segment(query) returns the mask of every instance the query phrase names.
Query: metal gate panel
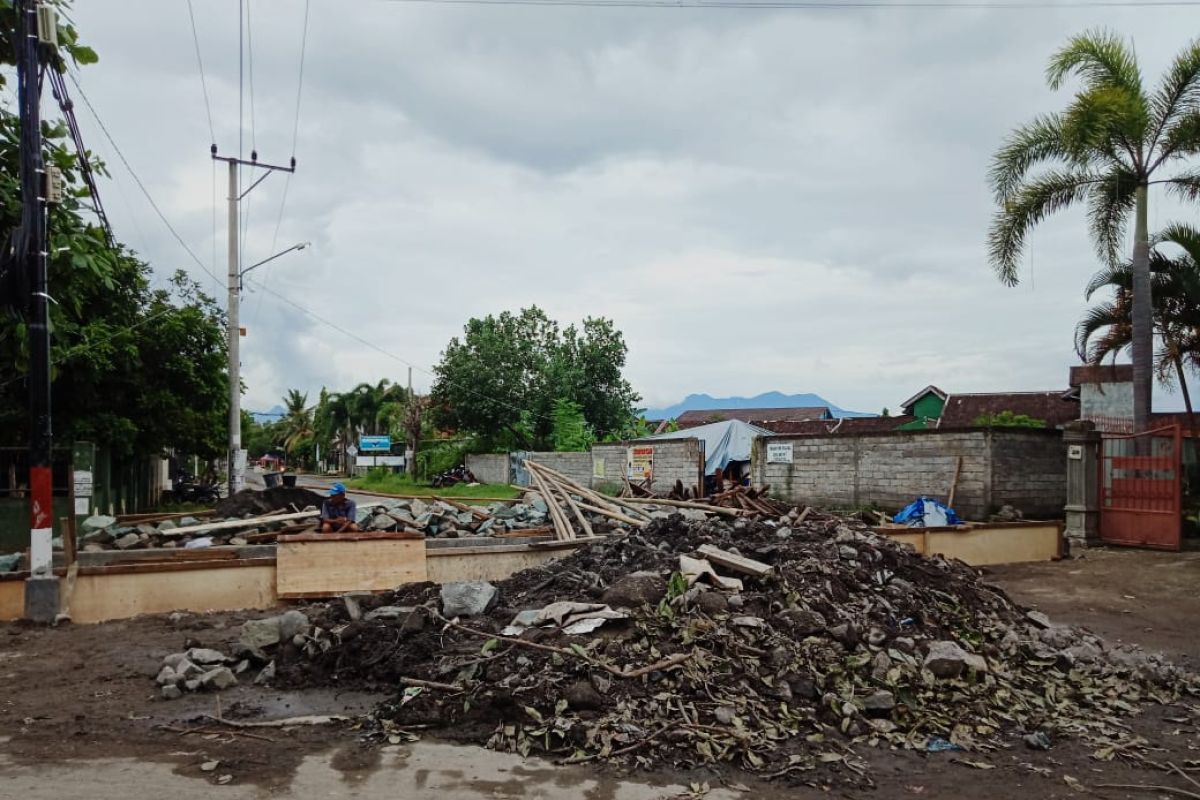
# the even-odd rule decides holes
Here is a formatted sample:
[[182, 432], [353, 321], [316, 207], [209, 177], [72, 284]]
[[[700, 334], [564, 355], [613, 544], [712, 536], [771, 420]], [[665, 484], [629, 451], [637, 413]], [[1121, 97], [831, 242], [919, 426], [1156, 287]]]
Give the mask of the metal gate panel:
[[1181, 546], [1182, 522], [1182, 445], [1179, 425], [1138, 434], [1106, 437], [1103, 441], [1100, 469], [1100, 531], [1102, 540], [1109, 544], [1178, 551]]

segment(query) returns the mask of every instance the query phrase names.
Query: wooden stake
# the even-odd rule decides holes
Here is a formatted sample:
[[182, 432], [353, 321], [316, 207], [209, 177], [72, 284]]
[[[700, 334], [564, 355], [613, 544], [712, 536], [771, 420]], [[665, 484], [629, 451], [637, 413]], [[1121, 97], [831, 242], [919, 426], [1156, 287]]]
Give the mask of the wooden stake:
[[963, 456], [958, 456], [952, 484], [949, 491], [947, 506], [952, 509], [954, 504], [957, 487], [963, 466]]

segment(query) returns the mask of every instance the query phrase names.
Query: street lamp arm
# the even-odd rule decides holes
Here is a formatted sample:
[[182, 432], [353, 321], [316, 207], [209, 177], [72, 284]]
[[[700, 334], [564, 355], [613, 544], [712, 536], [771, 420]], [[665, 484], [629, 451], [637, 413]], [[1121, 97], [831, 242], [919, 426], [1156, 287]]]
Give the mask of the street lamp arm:
[[239, 275], [239, 279], [244, 279], [245, 275], [251, 271], [272, 261], [290, 252], [304, 249], [312, 244], [309, 242], [301, 242], [290, 247], [240, 271]]

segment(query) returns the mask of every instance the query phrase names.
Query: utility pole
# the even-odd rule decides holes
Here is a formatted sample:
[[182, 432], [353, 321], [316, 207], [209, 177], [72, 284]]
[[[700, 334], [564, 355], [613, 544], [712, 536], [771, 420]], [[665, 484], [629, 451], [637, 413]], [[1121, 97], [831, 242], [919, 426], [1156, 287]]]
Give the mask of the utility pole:
[[[257, 162], [257, 151], [252, 151], [250, 160], [218, 155], [217, 144], [212, 144], [210, 150], [212, 160], [225, 161], [228, 165], [228, 296], [227, 316], [229, 392], [230, 396], [228, 458], [228, 484], [230, 497], [244, 487], [245, 455], [241, 445], [240, 362], [240, 297], [243, 272], [240, 267], [239, 250], [239, 202], [273, 172], [294, 173], [296, 165], [294, 157], [286, 167]], [[240, 191], [239, 171], [242, 166], [262, 168], [265, 172], [244, 191]]]
[[[20, 127], [20, 173], [22, 200], [21, 251], [19, 255], [30, 279], [29, 332], [30, 439], [29, 462], [30, 508], [30, 574], [25, 587], [25, 617], [36, 622], [53, 622], [59, 611], [58, 581], [52, 570], [53, 507], [52, 484], [52, 449], [49, 308], [47, 265], [47, 240], [46, 172], [43, 160], [40, 124], [40, 88], [41, 44], [36, 0], [18, 0], [14, 5], [17, 21], [16, 59], [18, 75]], [[47, 28], [53, 28], [53, 15], [47, 14], [51, 23]]]

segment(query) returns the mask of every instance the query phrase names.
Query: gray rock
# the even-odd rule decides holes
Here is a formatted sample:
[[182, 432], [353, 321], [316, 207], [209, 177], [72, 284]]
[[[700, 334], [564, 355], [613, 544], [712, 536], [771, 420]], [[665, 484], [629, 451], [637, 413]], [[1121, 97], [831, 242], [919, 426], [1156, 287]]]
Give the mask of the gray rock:
[[721, 705], [714, 709], [713, 713], [716, 720], [723, 725], [730, 725], [733, 723], [735, 716], [733, 709], [727, 706]]
[[1088, 663], [1092, 663], [1100, 659], [1102, 654], [1101, 649], [1094, 644], [1087, 642], [1081, 642], [1068, 648], [1064, 652], [1071, 658], [1073, 662]]
[[719, 592], [713, 591], [703, 591], [697, 598], [696, 604], [701, 610], [710, 615], [725, 613], [729, 607], [728, 601], [725, 595]]
[[839, 554], [842, 559], [849, 560], [857, 560], [859, 554], [855, 548], [848, 545], [841, 545], [839, 548]]
[[129, 549], [141, 543], [142, 541], [141, 537], [136, 533], [130, 533], [121, 537], [115, 541], [115, 546], [121, 550]]
[[148, 537], [156, 535], [158, 531], [152, 524], [143, 523], [136, 526], [135, 531], [140, 535]]
[[188, 527], [200, 524], [200, 519], [190, 516], [185, 516], [178, 521], [178, 527]]
[[274, 679], [276, 672], [275, 662], [272, 660], [259, 672], [254, 681], [254, 685], [263, 685], [268, 683]]
[[186, 651], [186, 656], [189, 661], [202, 666], [207, 666], [217, 664], [223, 664], [228, 660], [226, 656], [220, 652], [212, 649], [202, 648], [192, 648]]
[[245, 546], [248, 544], [248, 540], [240, 536], [233, 536], [228, 541], [229, 546]]
[[0, 556], [0, 573], [14, 571], [20, 563], [22, 558], [22, 553], [15, 553]]
[[980, 656], [966, 652], [956, 643], [949, 641], [937, 641], [931, 643], [923, 664], [924, 668], [928, 670], [936, 677], [940, 679], [951, 679], [957, 677], [968, 669], [983, 672], [987, 671], [986, 661]]
[[89, 542], [83, 546], [83, 552], [104, 552], [108, 549], [101, 544], [94, 542]]
[[1037, 731], [1024, 736], [1023, 740], [1029, 749], [1042, 750], [1048, 750], [1052, 747], [1052, 742], [1048, 735], [1042, 731]]
[[886, 680], [888, 672], [891, 668], [892, 664], [891, 658], [886, 651], [879, 651], [875, 656], [872, 662], [872, 678], [878, 681], [882, 682]]
[[179, 525], [171, 520], [165, 520], [157, 524], [157, 530], [161, 533], [175, 530]]
[[156, 683], [161, 686], [172, 685], [176, 683], [179, 678], [179, 676], [171, 666], [164, 665], [156, 677]]
[[899, 637], [893, 640], [892, 645], [898, 651], [909, 654], [915, 653], [916, 647], [914, 640], [908, 637]]
[[532, 501], [531, 507], [538, 512], [542, 514], [548, 513], [549, 507], [545, 500], [539, 498]]
[[185, 681], [184, 687], [187, 691], [191, 692], [195, 692], [199, 690], [201, 685], [199, 678], [196, 678]]
[[790, 628], [793, 635], [802, 637], [825, 630], [827, 620], [818, 612], [804, 608], [790, 608], [780, 612], [778, 616], [785, 625]]
[[866, 698], [863, 702], [863, 708], [866, 715], [871, 716], [886, 716], [895, 708], [896, 704], [895, 697], [891, 691], [881, 690]]
[[104, 515], [93, 515], [84, 520], [81, 524], [81, 528], [85, 533], [111, 527], [116, 525], [117, 521], [115, 517]]
[[792, 535], [792, 528], [784, 526], [777, 529], [775, 533], [776, 538], [783, 539], [789, 539]]
[[384, 531], [395, 526], [396, 522], [389, 516], [385, 514], [378, 514], [372, 518], [369, 524], [369, 529], [380, 531]]
[[429, 505], [425, 502], [415, 498], [411, 503], [409, 510], [413, 517], [418, 518], [418, 519], [426, 514], [429, 510]]
[[1038, 611], [1030, 611], [1026, 613], [1026, 618], [1040, 628], [1049, 628], [1052, 624], [1050, 618], [1045, 613]]
[[641, 571], [631, 573], [615, 581], [602, 595], [602, 602], [614, 606], [634, 608], [649, 604], [653, 605], [658, 603], [666, 593], [667, 585], [666, 579], [659, 573], [650, 571]]
[[173, 684], [169, 684], [161, 687], [161, 696], [163, 700], [174, 700], [182, 697], [183, 691], [177, 686]]
[[1058, 649], [1065, 649], [1075, 644], [1078, 640], [1078, 638], [1069, 626], [1052, 626], [1047, 628], [1040, 630], [1038, 634], [1040, 640], [1051, 647]]
[[234, 673], [228, 667], [219, 667], [206, 672], [200, 676], [199, 680], [202, 687], [206, 689], [222, 690], [228, 688], [237, 684], [237, 679]]
[[382, 606], [368, 612], [364, 615], [364, 619], [369, 621], [376, 620], [395, 620], [412, 613], [416, 608], [412, 606]]
[[280, 630], [282, 637], [286, 638], [301, 634], [307, 634], [311, 628], [311, 624], [309, 618], [302, 612], [293, 609], [285, 612], [278, 617], [280, 626]]
[[589, 680], [580, 680], [569, 686], [564, 695], [571, 709], [593, 711], [602, 709], [604, 705], [604, 699]]
[[461, 616], [477, 616], [485, 613], [498, 597], [498, 591], [495, 586], [485, 581], [468, 581], [444, 584], [440, 593], [443, 616], [450, 618]]

